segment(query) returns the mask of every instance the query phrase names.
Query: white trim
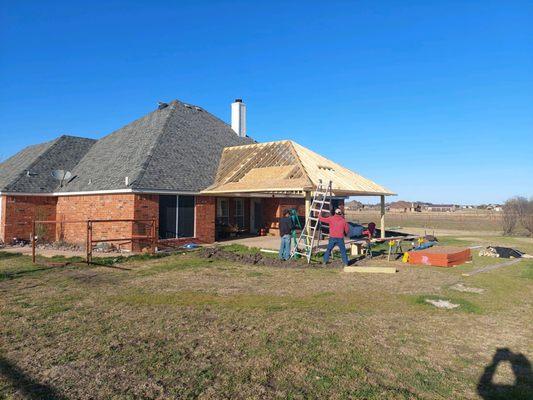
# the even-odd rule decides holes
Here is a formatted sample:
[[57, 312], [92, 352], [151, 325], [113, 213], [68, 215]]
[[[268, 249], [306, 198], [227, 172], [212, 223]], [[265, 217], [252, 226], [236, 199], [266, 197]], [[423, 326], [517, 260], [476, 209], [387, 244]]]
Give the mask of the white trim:
[[[247, 197], [270, 198], [304, 198], [303, 193], [284, 193], [280, 192], [274, 193], [249, 191], [231, 192], [193, 192], [166, 190], [154, 190], [132, 189], [118, 189], [114, 190], [89, 191], [69, 192], [36, 193], [0, 191], [0, 195], [13, 196], [38, 196], [42, 197], [51, 196], [55, 196], [59, 197], [64, 196], [99, 195], [106, 194], [125, 194], [129, 193], [140, 194], [184, 195], [202, 196], [225, 197]], [[337, 196], [335, 197], [349, 197], [353, 196], [357, 197], [374, 196], [397, 196], [397, 194], [368, 193], [357, 193], [353, 192]]]
[[129, 189], [118, 189], [114, 190], [89, 191], [69, 192], [63, 192], [41, 193], [13, 192], [4, 192], [0, 191], [0, 195], [25, 196], [70, 196], [91, 195], [114, 194], [125, 194], [129, 193], [142, 194], [152, 194], [175, 195], [201, 195], [201, 192], [192, 192], [164, 190], [151, 190]]

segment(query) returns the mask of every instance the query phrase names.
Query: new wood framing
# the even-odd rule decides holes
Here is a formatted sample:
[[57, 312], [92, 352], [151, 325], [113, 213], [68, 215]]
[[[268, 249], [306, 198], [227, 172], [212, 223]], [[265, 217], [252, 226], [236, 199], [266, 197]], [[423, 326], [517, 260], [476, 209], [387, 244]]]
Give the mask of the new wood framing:
[[279, 193], [298, 192], [303, 193], [314, 190], [320, 180], [327, 182], [332, 181], [334, 196], [367, 195], [379, 196], [393, 195], [394, 193], [372, 181], [292, 141], [278, 141], [272, 142], [224, 148], [214, 184], [203, 192], [207, 194], [256, 193]]

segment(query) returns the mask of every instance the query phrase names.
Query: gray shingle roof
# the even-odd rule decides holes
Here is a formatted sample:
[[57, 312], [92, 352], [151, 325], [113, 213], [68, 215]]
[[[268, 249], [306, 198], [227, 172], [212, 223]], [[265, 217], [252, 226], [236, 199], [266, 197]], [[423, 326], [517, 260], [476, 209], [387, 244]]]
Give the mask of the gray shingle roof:
[[[154, 111], [99, 140], [63, 136], [53, 141], [28, 147], [0, 165], [0, 190], [5, 191], [33, 193], [56, 192], [76, 192], [131, 189], [155, 191], [198, 192], [213, 184], [223, 148], [227, 147], [255, 143], [251, 138], [241, 138], [227, 124], [201, 108], [174, 100], [166, 107]], [[54, 169], [65, 169], [71, 171], [73, 178], [62, 186], [50, 175]], [[27, 176], [27, 169], [37, 175]]]
[[51, 172], [59, 169], [71, 171], [74, 167], [96, 141], [91, 139], [63, 135], [52, 141], [27, 147], [4, 162], [0, 164], [0, 191], [31, 193], [48, 193], [56, 191], [60, 185], [59, 181], [52, 177]]
[[[99, 140], [74, 169], [73, 174], [78, 176], [61, 190], [67, 192], [127, 189], [147, 190], [156, 191], [161, 190], [197, 192], [213, 184], [223, 147], [254, 143], [252, 139], [238, 137], [231, 127], [203, 109], [174, 100], [165, 108], [154, 111]], [[129, 185], [125, 184], [128, 176]]]

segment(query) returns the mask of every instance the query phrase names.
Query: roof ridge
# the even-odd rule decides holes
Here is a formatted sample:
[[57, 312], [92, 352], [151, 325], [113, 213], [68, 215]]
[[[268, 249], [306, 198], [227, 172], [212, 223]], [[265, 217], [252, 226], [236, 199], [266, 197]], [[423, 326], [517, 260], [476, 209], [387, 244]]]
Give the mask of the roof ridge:
[[99, 140], [98, 139], [83, 137], [85, 136], [79, 136], [67, 134], [64, 134], [60, 136], [59, 135], [58, 139], [61, 138], [65, 137], [66, 138], [70, 138], [81, 139], [93, 141], [95, 142]]
[[301, 160], [300, 156], [295, 146], [293, 145], [296, 143], [291, 140], [287, 140], [288, 143], [291, 150], [293, 154], [297, 160], [300, 166], [303, 170], [309, 183], [313, 186], [313, 182], [309, 175], [309, 173], [305, 167], [305, 166]]
[[[141, 165], [140, 171], [136, 176], [132, 178], [130, 186], [133, 186], [137, 181], [140, 182], [144, 176], [153, 157], [155, 148], [156, 148], [165, 132], [170, 120], [172, 113], [176, 111], [175, 107], [169, 104], [170, 111], [166, 117], [165, 121], [161, 128], [160, 132], [158, 133], [157, 138], [150, 147], [144, 162]], [[160, 110], [156, 110], [153, 112], [162, 111]]]
[[48, 153], [51, 149], [59, 143], [60, 139], [64, 137], [66, 135], [62, 135], [49, 142], [53, 142], [52, 143], [49, 147], [36, 157], [34, 161], [25, 169], [19, 174], [17, 178], [10, 183], [9, 186], [14, 186], [30, 171], [32, 167], [36, 165], [38, 161], [40, 161], [44, 155]]

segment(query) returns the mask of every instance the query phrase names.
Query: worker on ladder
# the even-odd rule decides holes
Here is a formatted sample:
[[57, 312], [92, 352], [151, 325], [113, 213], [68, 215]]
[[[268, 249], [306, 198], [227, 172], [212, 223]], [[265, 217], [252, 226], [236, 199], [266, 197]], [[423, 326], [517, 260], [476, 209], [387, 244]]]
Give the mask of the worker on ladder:
[[[329, 224], [329, 239], [326, 251], [323, 259], [325, 264], [327, 264], [329, 260], [332, 251], [335, 246], [338, 246], [341, 253], [341, 257], [344, 264], [347, 266], [349, 262], [344, 241], [344, 237], [349, 231], [349, 227], [345, 219], [342, 214], [342, 209], [336, 208], [334, 216], [327, 217], [319, 216], [319, 222]], [[328, 212], [330, 211], [324, 210], [322, 212]]]

